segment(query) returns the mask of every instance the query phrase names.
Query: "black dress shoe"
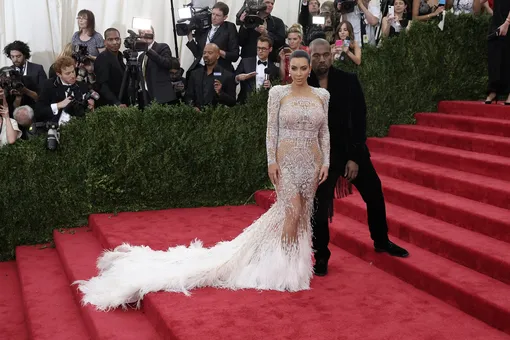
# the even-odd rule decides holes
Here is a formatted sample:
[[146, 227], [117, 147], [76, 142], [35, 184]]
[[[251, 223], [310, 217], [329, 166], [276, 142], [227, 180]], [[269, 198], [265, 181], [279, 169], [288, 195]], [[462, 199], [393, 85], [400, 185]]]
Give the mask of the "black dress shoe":
[[320, 259], [321, 260], [316, 260], [316, 262], [314, 266], [314, 271], [315, 275], [319, 276], [323, 276], [327, 275], [328, 271], [328, 260]]
[[374, 243], [375, 251], [380, 253], [382, 252], [386, 252], [392, 256], [401, 257], [405, 258], [409, 256], [409, 255], [408, 251], [403, 248], [402, 248], [390, 241], [387, 241], [387, 243], [380, 244]]

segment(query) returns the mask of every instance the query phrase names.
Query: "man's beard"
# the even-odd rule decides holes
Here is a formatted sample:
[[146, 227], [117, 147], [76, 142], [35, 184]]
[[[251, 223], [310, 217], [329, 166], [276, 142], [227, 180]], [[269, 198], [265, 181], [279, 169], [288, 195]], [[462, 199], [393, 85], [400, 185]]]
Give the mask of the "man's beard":
[[320, 66], [316, 68], [313, 68], [314, 73], [319, 77], [323, 76], [327, 74], [329, 70], [329, 67], [324, 66]]

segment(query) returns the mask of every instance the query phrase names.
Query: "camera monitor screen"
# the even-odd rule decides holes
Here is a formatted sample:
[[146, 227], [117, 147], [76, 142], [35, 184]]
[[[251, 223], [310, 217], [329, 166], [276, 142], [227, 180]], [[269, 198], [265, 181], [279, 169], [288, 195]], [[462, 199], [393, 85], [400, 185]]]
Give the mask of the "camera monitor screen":
[[317, 25], [324, 25], [325, 23], [325, 17], [321, 16], [313, 16], [313, 18], [311, 19], [313, 19], [312, 23]]

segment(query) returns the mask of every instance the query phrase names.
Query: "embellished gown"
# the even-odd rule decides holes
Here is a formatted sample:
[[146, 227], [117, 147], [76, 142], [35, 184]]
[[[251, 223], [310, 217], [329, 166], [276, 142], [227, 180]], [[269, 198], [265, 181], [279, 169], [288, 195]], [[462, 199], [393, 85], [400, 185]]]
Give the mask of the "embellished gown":
[[299, 97], [291, 95], [291, 85], [273, 87], [269, 93], [267, 135], [267, 150], [268, 164], [277, 163], [280, 169], [280, 179], [276, 188], [277, 200], [272, 207], [238, 236], [230, 241], [220, 242], [210, 248], [204, 248], [201, 241], [195, 240], [187, 247], [183, 245], [171, 247], [166, 251], [155, 251], [145, 246], [132, 246], [126, 243], [110, 251], [105, 251], [97, 260], [98, 276], [75, 282], [83, 295], [83, 304], [91, 304], [101, 311], [121, 306], [125, 308], [128, 303], [137, 303], [138, 308], [145, 293], [160, 291], [188, 293], [192, 289], [205, 286], [232, 289], [251, 289], [286, 291], [308, 290], [313, 273], [311, 218], [315, 193], [319, 180], [319, 173], [322, 166], [329, 166], [330, 145], [327, 114], [329, 98], [327, 90], [313, 87], [311, 97]]

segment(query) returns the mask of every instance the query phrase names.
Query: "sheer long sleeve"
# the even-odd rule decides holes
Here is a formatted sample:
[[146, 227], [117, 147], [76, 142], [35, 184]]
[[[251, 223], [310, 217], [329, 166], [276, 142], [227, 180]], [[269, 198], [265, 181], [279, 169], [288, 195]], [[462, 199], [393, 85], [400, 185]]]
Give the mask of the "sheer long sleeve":
[[276, 162], [276, 155], [278, 139], [278, 120], [280, 105], [279, 86], [274, 86], [269, 92], [267, 112], [268, 117], [267, 120], [266, 146], [267, 152], [268, 166]]
[[323, 102], [323, 106], [325, 117], [324, 121], [320, 128], [319, 133], [319, 140], [320, 146], [323, 156], [323, 166], [328, 166], [329, 168], [330, 162], [330, 137], [328, 119], [329, 103], [330, 95], [327, 90], [323, 90], [321, 97]]

